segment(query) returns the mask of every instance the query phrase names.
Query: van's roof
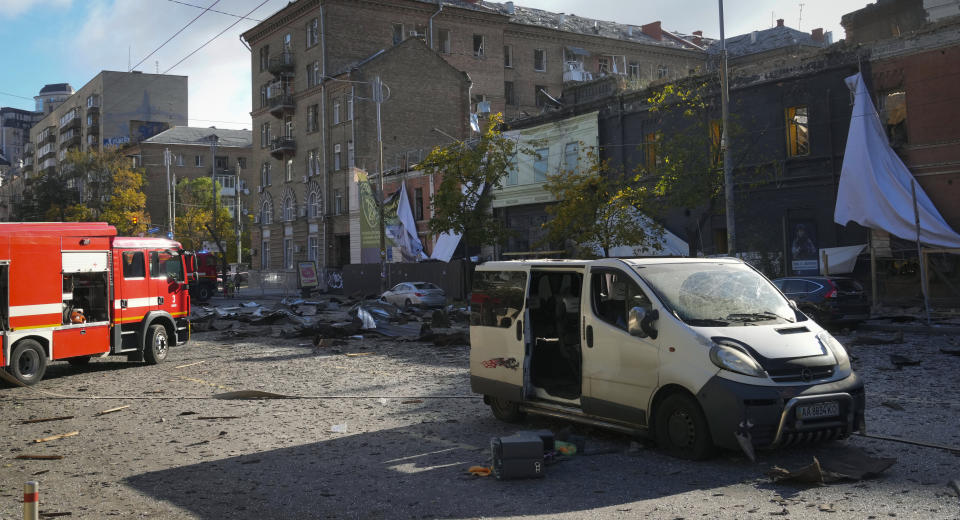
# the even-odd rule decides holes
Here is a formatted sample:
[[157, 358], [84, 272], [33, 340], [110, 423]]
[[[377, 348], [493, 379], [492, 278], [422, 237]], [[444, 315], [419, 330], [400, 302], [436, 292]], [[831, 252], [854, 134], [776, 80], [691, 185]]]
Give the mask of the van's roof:
[[583, 267], [589, 264], [604, 261], [620, 261], [630, 266], [657, 265], [681, 263], [741, 263], [740, 259], [729, 257], [706, 258], [702, 257], [691, 258], [687, 257], [644, 257], [642, 258], [618, 258], [592, 259], [534, 259], [486, 262], [477, 266], [482, 270], [513, 269], [528, 267]]

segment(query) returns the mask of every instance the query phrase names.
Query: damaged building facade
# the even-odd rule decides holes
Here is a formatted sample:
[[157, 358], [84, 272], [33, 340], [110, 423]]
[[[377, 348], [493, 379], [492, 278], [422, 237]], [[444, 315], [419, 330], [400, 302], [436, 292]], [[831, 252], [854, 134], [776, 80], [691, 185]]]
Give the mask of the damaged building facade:
[[[536, 115], [555, 103], [564, 83], [614, 75], [639, 86], [686, 76], [705, 67], [707, 43], [699, 34], [683, 36], [662, 29], [659, 22], [636, 26], [526, 8], [515, 4], [463, 0], [435, 1], [415, 0], [393, 1], [297, 0], [242, 35], [251, 48], [253, 151], [246, 181], [250, 191], [254, 269], [291, 271], [298, 260], [316, 260], [319, 266], [332, 269], [354, 261], [355, 239], [349, 231], [348, 170], [353, 165], [375, 177], [381, 169], [376, 139], [372, 82], [378, 73], [390, 92], [382, 104], [383, 171], [405, 170], [435, 146], [470, 136], [470, 113], [479, 115], [481, 126], [487, 113], [503, 112], [508, 120]], [[429, 212], [422, 210], [417, 228], [425, 231]], [[431, 193], [423, 193], [424, 204], [428, 206]]]

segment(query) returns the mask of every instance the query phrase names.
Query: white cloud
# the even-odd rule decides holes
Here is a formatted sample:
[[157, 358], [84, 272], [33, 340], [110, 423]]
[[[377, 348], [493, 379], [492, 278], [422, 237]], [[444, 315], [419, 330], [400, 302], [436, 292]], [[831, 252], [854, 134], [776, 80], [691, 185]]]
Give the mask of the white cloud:
[[0, 4], [0, 18], [7, 18], [12, 19], [35, 8], [48, 7], [59, 9], [68, 8], [73, 0], [3, 0]]

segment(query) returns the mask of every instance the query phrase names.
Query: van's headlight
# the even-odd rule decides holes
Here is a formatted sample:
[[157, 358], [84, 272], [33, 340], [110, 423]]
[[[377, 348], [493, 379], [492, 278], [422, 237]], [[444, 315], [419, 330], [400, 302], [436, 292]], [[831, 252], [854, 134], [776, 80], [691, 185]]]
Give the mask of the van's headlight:
[[832, 353], [837, 363], [838, 367], [849, 367], [849, 357], [844, 347], [832, 335], [827, 332], [822, 332], [816, 336], [821, 343], [821, 344]]
[[720, 368], [744, 375], [756, 377], [767, 377], [764, 369], [748, 354], [736, 346], [729, 344], [725, 344], [722, 340], [713, 344], [709, 354], [711, 361]]

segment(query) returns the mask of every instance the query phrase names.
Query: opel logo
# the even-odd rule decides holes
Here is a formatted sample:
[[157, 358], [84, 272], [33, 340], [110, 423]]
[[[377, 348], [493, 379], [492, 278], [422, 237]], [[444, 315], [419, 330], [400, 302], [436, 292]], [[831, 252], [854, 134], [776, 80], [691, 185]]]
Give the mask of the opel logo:
[[813, 374], [811, 370], [810, 369], [805, 367], [801, 371], [801, 376], [802, 380], [806, 382], [811, 380], [813, 378]]

